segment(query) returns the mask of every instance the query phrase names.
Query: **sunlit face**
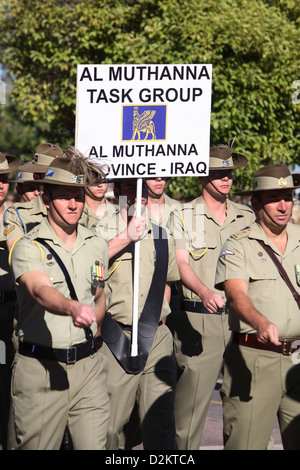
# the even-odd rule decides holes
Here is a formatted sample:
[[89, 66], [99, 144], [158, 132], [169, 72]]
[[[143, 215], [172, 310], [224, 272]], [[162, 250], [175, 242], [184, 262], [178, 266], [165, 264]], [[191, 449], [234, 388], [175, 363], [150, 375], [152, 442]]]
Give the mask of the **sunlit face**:
[[83, 187], [62, 186], [54, 185], [50, 190], [51, 198], [48, 193], [43, 194], [43, 199], [48, 211], [49, 222], [64, 228], [77, 225], [82, 213], [84, 205], [84, 191]]
[[8, 174], [6, 173], [2, 174], [0, 174], [0, 204], [1, 206], [4, 202], [6, 198], [8, 191], [9, 187], [9, 183]]
[[224, 195], [224, 196], [228, 195], [231, 189], [233, 181], [233, 174], [232, 170], [210, 170], [209, 176], [205, 178], [205, 186], [204, 186], [207, 191], [213, 195]]
[[148, 188], [148, 196], [154, 199], [159, 199], [163, 194], [165, 189], [166, 183], [166, 179], [164, 178], [158, 177], [160, 178], [154, 178], [146, 179], [145, 181]]
[[265, 225], [269, 227], [271, 226], [284, 227], [288, 223], [290, 219], [292, 214], [293, 202], [293, 189], [285, 189], [283, 190], [279, 190], [261, 191], [259, 199], [257, 202], [256, 198], [252, 198], [252, 204], [257, 214], [259, 220]]
[[89, 185], [88, 190], [86, 190], [86, 195], [89, 196], [91, 192], [93, 196], [98, 199], [102, 199], [104, 196], [107, 190], [108, 184], [106, 183], [102, 183], [94, 186], [90, 186]]

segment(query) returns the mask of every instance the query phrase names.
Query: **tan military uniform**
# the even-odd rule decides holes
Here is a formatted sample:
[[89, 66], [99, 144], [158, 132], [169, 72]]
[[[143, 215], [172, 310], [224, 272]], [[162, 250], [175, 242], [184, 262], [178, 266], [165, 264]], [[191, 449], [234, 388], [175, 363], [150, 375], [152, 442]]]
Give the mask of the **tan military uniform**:
[[16, 203], [9, 207], [6, 211], [3, 218], [3, 229], [0, 234], [0, 241], [4, 240], [13, 239], [21, 237], [26, 233], [27, 233], [35, 226], [40, 223], [43, 217], [46, 217], [47, 212], [40, 196], [38, 196], [30, 202], [22, 203]]
[[[0, 365], [0, 425], [2, 442], [2, 446], [6, 449], [6, 439], [8, 420], [10, 396], [11, 367], [14, 355], [14, 351], [12, 342], [13, 324], [14, 315], [16, 300], [16, 295], [11, 275], [9, 271], [8, 256], [8, 252], [5, 248], [4, 243], [2, 247], [0, 244]], [[6, 203], [4, 203], [4, 211], [10, 206]], [[1, 219], [0, 226], [0, 231], [3, 226]]]
[[[225, 449], [266, 449], [276, 416], [278, 411], [284, 449], [299, 449], [300, 380], [299, 371], [299, 358], [298, 351], [289, 356], [273, 351], [266, 351], [238, 345], [234, 342], [229, 343], [225, 356], [225, 366], [222, 390], [224, 410], [224, 425]], [[300, 263], [300, 228], [292, 224], [287, 225], [288, 242], [284, 254], [269, 240], [260, 225], [255, 223], [244, 233], [236, 233], [225, 244], [219, 259], [216, 278], [216, 284], [219, 288], [226, 279], [243, 279], [249, 283], [248, 297], [259, 312], [278, 327], [279, 339], [300, 337], [300, 321], [299, 308], [290, 291], [272, 260], [256, 240], [262, 240], [271, 247], [283, 266], [297, 291], [300, 292], [300, 288], [296, 281], [295, 265]], [[251, 326], [239, 320], [233, 313], [229, 311], [229, 324], [232, 331], [252, 335], [256, 333]]]
[[[109, 371], [108, 384], [111, 400], [111, 412], [109, 425], [108, 444], [108, 449], [119, 449], [119, 435], [122, 431], [123, 427], [129, 420], [136, 398], [139, 404], [139, 414], [142, 425], [142, 440], [145, 449], [176, 449], [173, 404], [173, 392], [176, 380], [176, 368], [173, 353], [173, 345], [172, 336], [168, 328], [163, 324], [159, 325], [144, 370], [135, 375], [126, 373], [113, 356], [108, 347], [102, 348], [109, 361]], [[130, 337], [130, 327], [132, 323], [133, 283], [133, 263], [134, 243], [130, 245], [110, 261], [109, 275], [106, 283], [107, 311], [115, 320], [125, 327], [126, 334]], [[148, 233], [141, 239], [139, 289], [139, 307], [138, 311], [140, 315], [148, 293], [156, 261], [156, 255], [151, 227]], [[178, 280], [179, 276], [172, 236], [168, 240], [169, 252], [169, 261], [167, 277], [168, 282]], [[171, 312], [167, 302], [164, 298], [160, 319], [164, 318]], [[119, 233], [125, 227], [120, 224]]]
[[[188, 449], [195, 450], [199, 448], [206, 416], [212, 394], [221, 369], [224, 350], [230, 336], [228, 325], [228, 316], [224, 308], [222, 314], [198, 313], [186, 310], [182, 310], [176, 319], [174, 336], [175, 348], [175, 354], [180, 373], [175, 393], [175, 413], [177, 441], [179, 449]], [[249, 225], [255, 218], [253, 211], [247, 206], [227, 200], [227, 216], [222, 226], [209, 210], [202, 196], [189, 203], [184, 204], [180, 217], [177, 221], [175, 231], [176, 248], [189, 251], [189, 264], [200, 280], [211, 290], [218, 292], [214, 287], [215, 274], [218, 257], [223, 244], [230, 234]], [[189, 300], [201, 302], [200, 297], [183, 285], [182, 290], [182, 300]], [[225, 303], [225, 295], [222, 294]]]
[[[15, 435], [10, 436], [10, 447], [29, 449], [59, 449], [67, 422], [75, 449], [101, 449], [105, 448], [109, 407], [106, 384], [107, 373], [106, 360], [99, 350], [95, 355], [81, 359], [73, 363], [68, 363], [39, 359], [17, 353], [14, 366], [12, 389], [13, 411]], [[51, 254], [40, 244], [35, 242], [37, 237], [44, 239], [60, 256], [70, 274], [79, 302], [93, 306], [95, 290], [92, 284], [92, 266], [99, 262], [107, 271], [108, 257], [108, 249], [105, 241], [96, 237], [84, 227], [78, 226], [77, 239], [72, 252], [59, 240], [46, 218], [25, 237], [17, 242], [12, 252], [12, 268], [16, 283], [19, 305], [19, 316], [17, 330], [20, 343], [25, 343], [53, 348], [65, 349], [86, 341], [85, 333], [82, 328], [75, 327], [70, 316], [56, 315], [46, 311], [36, 303], [27, 291], [19, 286], [17, 281], [19, 277], [28, 272], [38, 270], [46, 272], [53, 283], [53, 287], [66, 297], [71, 298], [64, 274]], [[95, 434], [95, 420], [102, 424]], [[91, 327], [92, 333], [96, 333], [97, 326], [94, 322]], [[35, 377], [34, 381], [30, 380], [31, 373]]]
[[119, 214], [119, 208], [117, 205], [113, 204], [106, 200], [105, 204], [106, 208], [105, 212], [101, 220], [94, 211], [86, 204], [85, 204], [83, 212], [79, 222], [86, 227], [96, 232], [106, 240], [110, 238], [109, 234], [111, 229], [116, 229], [115, 225], [116, 223], [116, 215]]

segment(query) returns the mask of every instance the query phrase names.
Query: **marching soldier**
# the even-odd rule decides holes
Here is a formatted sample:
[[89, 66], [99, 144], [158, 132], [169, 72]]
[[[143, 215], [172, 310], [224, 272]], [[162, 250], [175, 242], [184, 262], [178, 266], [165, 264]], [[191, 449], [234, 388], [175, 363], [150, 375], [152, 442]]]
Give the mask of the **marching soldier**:
[[174, 329], [175, 353], [179, 370], [179, 377], [175, 392], [175, 410], [176, 432], [178, 447], [182, 450], [186, 449], [195, 450], [199, 449], [204, 425], [211, 397], [221, 370], [225, 347], [230, 337], [225, 295], [214, 288], [215, 271], [221, 247], [230, 234], [247, 226], [254, 220], [254, 213], [248, 206], [235, 203], [228, 199], [232, 184], [234, 170], [248, 164], [245, 156], [235, 153], [226, 145], [219, 145], [210, 149], [209, 176], [200, 178], [202, 185], [202, 196], [189, 203], [184, 204], [175, 228], [176, 252], [182, 287], [181, 306], [180, 312], [176, 317]]
[[252, 191], [239, 191], [238, 195], [251, 195], [251, 202], [257, 218], [255, 223], [245, 230], [236, 232], [229, 238], [223, 247], [218, 262], [216, 278], [216, 287], [225, 290], [229, 306], [229, 324], [232, 331], [232, 339], [226, 350], [224, 360], [224, 377], [222, 387], [224, 426], [224, 444], [226, 450], [266, 450], [275, 420], [278, 415], [283, 446], [284, 450], [300, 450], [299, 436], [300, 394], [299, 356], [300, 332], [300, 231], [299, 226], [289, 223], [293, 205], [293, 189], [300, 186], [295, 185], [289, 170], [283, 163], [260, 168], [254, 175]]
[[44, 181], [43, 201], [47, 211], [47, 217], [28, 234], [16, 242], [11, 251], [11, 266], [16, 285], [19, 307], [19, 314], [17, 328], [19, 349], [15, 358], [12, 383], [12, 407], [9, 443], [9, 449], [59, 449], [67, 423], [74, 449], [105, 449], [109, 411], [109, 402], [107, 392], [107, 366], [105, 357], [101, 353], [102, 340], [100, 336], [103, 317], [105, 313], [105, 298], [103, 283], [108, 261], [108, 248], [106, 242], [78, 224], [84, 205], [84, 188], [86, 180], [82, 158], [71, 151], [66, 152], [67, 158], [57, 158], [49, 165]]
[[[6, 210], [3, 221], [3, 229], [0, 238], [1, 241], [6, 241], [7, 248], [10, 249], [15, 240], [27, 233], [46, 216], [47, 212], [40, 196], [37, 197], [28, 202], [18, 202], [14, 204]], [[43, 143], [38, 146], [33, 160], [23, 164], [17, 169], [21, 172], [31, 173], [36, 181], [42, 183], [40, 181], [43, 177], [48, 166], [53, 160], [55, 158], [63, 156], [63, 150], [58, 146], [48, 143]]]
[[[136, 400], [139, 406], [139, 415], [141, 423], [141, 435], [144, 449], [176, 449], [174, 415], [174, 388], [176, 380], [176, 366], [174, 357], [172, 336], [168, 328], [164, 325], [163, 320], [171, 311], [164, 296], [164, 287], [167, 282], [178, 280], [179, 276], [175, 255], [173, 238], [162, 236], [160, 228], [152, 226], [145, 230], [145, 223], [141, 216], [136, 227], [138, 238], [140, 242], [140, 267], [138, 300], [138, 355], [131, 355], [130, 345], [133, 323], [133, 299], [134, 241], [128, 244], [127, 237], [114, 237], [112, 241], [115, 247], [119, 240], [119, 248], [113, 256], [110, 249], [110, 267], [106, 283], [107, 311], [103, 324], [102, 333], [104, 344], [103, 351], [108, 358], [109, 366], [108, 387], [110, 396], [111, 410], [108, 435], [108, 449], [119, 449], [119, 441], [124, 425], [128, 422]], [[127, 179], [114, 185], [122, 197], [127, 196], [129, 204], [134, 201], [136, 193], [136, 180]], [[129, 226], [119, 218], [120, 226], [117, 233], [122, 234], [129, 230]]]
[[[0, 428], [2, 448], [6, 449], [9, 404], [10, 402], [10, 392], [11, 366], [14, 355], [12, 340], [13, 324], [14, 313], [16, 300], [16, 295], [11, 277], [9, 272], [8, 257], [8, 253], [4, 246], [0, 245], [0, 332]], [[16, 157], [0, 153], [0, 228], [2, 225], [2, 220], [3, 214], [9, 206], [5, 201], [9, 187], [9, 173], [16, 171], [21, 161]]]

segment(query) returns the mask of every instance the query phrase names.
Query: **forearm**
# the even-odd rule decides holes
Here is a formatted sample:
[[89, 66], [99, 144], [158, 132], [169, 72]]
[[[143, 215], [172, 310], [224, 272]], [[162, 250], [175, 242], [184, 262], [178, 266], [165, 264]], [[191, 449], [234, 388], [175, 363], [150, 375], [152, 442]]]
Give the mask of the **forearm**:
[[201, 298], [205, 297], [209, 290], [207, 286], [200, 281], [200, 280], [194, 271], [189, 264], [185, 262], [181, 262], [178, 266], [181, 280], [185, 287], [189, 289]]
[[46, 286], [39, 287], [39, 289], [33, 289], [31, 294], [35, 301], [46, 310], [54, 314], [71, 316], [77, 302], [75, 300], [69, 299], [65, 297], [58, 291], [51, 286], [44, 285]]
[[248, 281], [237, 279], [231, 279], [224, 282], [225, 293], [226, 293], [228, 303], [231, 310], [238, 319], [251, 326], [257, 333], [258, 340], [263, 343], [270, 342], [276, 345], [280, 344], [278, 337], [278, 328], [256, 309], [248, 295]]
[[128, 234], [128, 230], [126, 229], [120, 234], [114, 238], [108, 241], [109, 253], [109, 259], [110, 259], [127, 246], [132, 241]]
[[97, 332], [96, 336], [101, 335], [101, 328], [103, 320], [105, 315], [106, 309], [106, 300], [104, 290], [103, 288], [98, 288], [96, 292], [95, 301], [95, 306], [94, 311], [96, 319], [97, 327]]
[[225, 286], [225, 290], [229, 307], [238, 319], [251, 326], [253, 329], [258, 330], [262, 322], [265, 322], [265, 317], [260, 313], [256, 310], [253, 304], [249, 298], [248, 295], [243, 292], [239, 292], [234, 295], [231, 295], [230, 291], [226, 290]]

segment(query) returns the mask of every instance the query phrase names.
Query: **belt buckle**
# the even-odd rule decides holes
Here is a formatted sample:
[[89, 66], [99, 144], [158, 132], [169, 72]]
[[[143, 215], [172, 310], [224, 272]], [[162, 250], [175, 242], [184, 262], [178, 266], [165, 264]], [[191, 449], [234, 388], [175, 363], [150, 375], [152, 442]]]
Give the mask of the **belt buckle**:
[[287, 356], [291, 355], [292, 344], [293, 340], [288, 338], [284, 338], [283, 341], [283, 347], [282, 354]]
[[[72, 347], [72, 346], [67, 348], [67, 358], [66, 360], [67, 364], [74, 364], [76, 362], [77, 356], [77, 352], [76, 347]], [[72, 354], [71, 352], [72, 350]]]

